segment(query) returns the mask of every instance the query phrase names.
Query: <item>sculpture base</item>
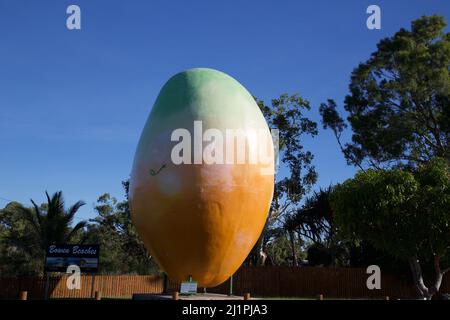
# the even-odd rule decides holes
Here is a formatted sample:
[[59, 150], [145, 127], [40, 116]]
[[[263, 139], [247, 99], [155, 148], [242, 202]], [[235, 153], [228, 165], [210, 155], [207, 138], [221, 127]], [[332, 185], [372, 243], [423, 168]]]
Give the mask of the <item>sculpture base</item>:
[[[220, 294], [208, 293], [198, 293], [191, 295], [179, 295], [179, 300], [244, 300], [245, 297], [232, 295], [232, 296]], [[173, 300], [172, 295], [164, 294], [133, 294], [132, 300]]]

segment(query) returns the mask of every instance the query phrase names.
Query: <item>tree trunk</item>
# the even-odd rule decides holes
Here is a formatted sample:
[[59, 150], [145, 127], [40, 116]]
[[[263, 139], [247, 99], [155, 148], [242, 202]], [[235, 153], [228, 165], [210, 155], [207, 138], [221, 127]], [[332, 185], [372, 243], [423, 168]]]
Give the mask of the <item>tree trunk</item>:
[[429, 289], [430, 299], [434, 294], [438, 293], [442, 282], [443, 277], [447, 270], [442, 271], [440, 265], [440, 257], [439, 255], [435, 255], [434, 259], [435, 279], [433, 286]]
[[327, 238], [331, 239], [329, 241], [329, 249], [331, 261], [331, 266], [334, 267], [336, 266], [337, 247], [337, 246], [335, 242], [334, 232], [333, 226], [330, 221], [329, 237]]
[[413, 278], [413, 280], [420, 297], [423, 298], [428, 299], [428, 289], [425, 285], [423, 280], [422, 269], [421, 271], [420, 261], [419, 261], [417, 256], [416, 256], [409, 258], [409, 262]]
[[264, 248], [263, 241], [261, 241], [261, 244], [259, 249], [258, 254], [257, 266], [264, 266], [267, 258], [267, 254], [264, 252]]
[[264, 239], [266, 235], [272, 213], [271, 211], [270, 211], [266, 219], [266, 221], [262, 232], [258, 241], [258, 251], [257, 266], [264, 266], [267, 258], [267, 254], [264, 251]]
[[298, 261], [297, 254], [295, 248], [295, 240], [294, 235], [292, 231], [289, 231], [288, 234], [289, 234], [289, 238], [291, 246], [291, 250], [293, 263], [293, 266], [296, 267], [298, 266]]
[[413, 280], [416, 287], [421, 298], [429, 300], [437, 293], [438, 293], [441, 285], [442, 281], [444, 275], [448, 270], [441, 271], [440, 264], [440, 256], [435, 255], [434, 260], [435, 278], [432, 286], [428, 287], [425, 285], [419, 259], [417, 256], [411, 257], [409, 260], [410, 267], [412, 272]]

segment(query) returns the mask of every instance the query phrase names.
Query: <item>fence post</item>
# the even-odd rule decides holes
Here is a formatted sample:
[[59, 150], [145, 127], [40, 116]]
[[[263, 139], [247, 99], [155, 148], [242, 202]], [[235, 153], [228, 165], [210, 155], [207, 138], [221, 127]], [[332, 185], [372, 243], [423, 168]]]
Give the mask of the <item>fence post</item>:
[[229, 294], [227, 295], [232, 296], [233, 294], [233, 275], [231, 275], [229, 281]]
[[27, 300], [27, 291], [20, 291], [19, 296], [19, 300]]
[[47, 300], [48, 300], [49, 290], [49, 283], [50, 279], [49, 272], [46, 272], [46, 279], [45, 286], [44, 299]]
[[102, 296], [101, 291], [95, 291], [95, 300], [101, 300]]
[[96, 298], [97, 291], [96, 293], [95, 291], [95, 295], [94, 297], [95, 285], [95, 273], [94, 273], [90, 276], [92, 276], [91, 287], [91, 298], [95, 297]]
[[166, 273], [164, 273], [163, 284], [163, 294], [167, 294], [168, 292], [168, 287], [169, 283], [168, 281], [168, 277]]

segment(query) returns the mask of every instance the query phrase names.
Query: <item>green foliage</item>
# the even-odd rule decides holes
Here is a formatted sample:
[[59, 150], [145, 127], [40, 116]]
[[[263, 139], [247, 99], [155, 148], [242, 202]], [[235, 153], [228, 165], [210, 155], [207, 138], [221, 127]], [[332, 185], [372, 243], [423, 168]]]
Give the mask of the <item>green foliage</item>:
[[[411, 171], [397, 169], [389, 170], [370, 170], [358, 173], [355, 177], [336, 187], [331, 198], [335, 219], [339, 232], [345, 236], [367, 241], [377, 249], [386, 252], [399, 260], [408, 261], [412, 272], [413, 280], [421, 297], [429, 299], [439, 291], [443, 276], [450, 268], [440, 269], [443, 263], [448, 264], [450, 256], [450, 168], [447, 160], [440, 158], [435, 158]], [[425, 261], [425, 267], [432, 265], [435, 276], [431, 286], [426, 286], [424, 281], [422, 267]]]
[[41, 273], [43, 269], [43, 259], [41, 254], [34, 245], [35, 240], [32, 236], [32, 231], [31, 227], [21, 216], [20, 212], [22, 205], [16, 202], [11, 202], [4, 208], [0, 210], [0, 274], [5, 275], [37, 275]]
[[2, 230], [0, 239], [1, 263], [5, 269], [5, 274], [41, 274], [43, 267], [43, 263], [47, 246], [51, 244], [70, 243], [76, 240], [78, 235], [86, 225], [86, 221], [81, 221], [72, 227], [74, 217], [79, 208], [85, 204], [80, 201], [76, 203], [66, 210], [65, 207], [62, 192], [56, 192], [51, 198], [46, 192], [47, 203], [39, 206], [31, 199], [33, 207], [29, 208], [15, 202], [9, 203], [4, 209], [0, 211], [0, 223]]
[[86, 203], [79, 201], [73, 205], [67, 211], [65, 208], [62, 192], [60, 191], [55, 193], [51, 198], [46, 191], [47, 203], [44, 207], [40, 207], [32, 200], [33, 207], [31, 208], [20, 207], [19, 212], [29, 224], [31, 226], [32, 234], [36, 241], [35, 245], [44, 252], [50, 244], [70, 243], [75, 235], [86, 226], [86, 221], [80, 221], [73, 228], [72, 225], [76, 212]]
[[302, 237], [307, 239], [315, 243], [319, 243], [321, 242], [326, 243], [332, 241], [332, 239], [334, 232], [332, 224], [332, 211], [329, 198], [332, 188], [330, 187], [326, 189], [321, 189], [317, 192], [314, 192], [311, 196], [306, 199], [304, 204], [287, 218], [284, 223], [284, 228], [288, 231], [295, 231]]
[[307, 254], [308, 264], [311, 266], [327, 266], [331, 265], [332, 261], [332, 256], [329, 249], [323, 245], [319, 243], [315, 243], [310, 246], [307, 250]]
[[336, 222], [340, 231], [350, 237], [367, 240], [377, 248], [399, 258], [409, 258], [413, 256], [425, 256], [436, 255], [443, 256], [449, 253], [450, 245], [450, 178], [449, 167], [446, 161], [442, 159], [434, 159], [428, 164], [420, 167], [415, 172], [409, 172], [396, 169], [387, 171], [383, 170], [370, 170], [358, 173], [355, 177], [338, 186], [332, 195], [332, 205]]
[[301, 143], [301, 139], [304, 135], [313, 137], [317, 135], [317, 124], [306, 117], [304, 113], [310, 110], [310, 103], [297, 94], [290, 95], [286, 94], [282, 94], [278, 99], [273, 99], [270, 106], [265, 105], [263, 101], [257, 100], [259, 106], [264, 115], [266, 120], [271, 128], [279, 130], [279, 149], [281, 161], [287, 168], [289, 173], [287, 176], [279, 180], [276, 184], [272, 209], [274, 215], [281, 214], [280, 211], [283, 207], [280, 202], [282, 198], [296, 205], [306, 193], [310, 191], [310, 187], [317, 181], [317, 174], [313, 165], [312, 166], [313, 154], [309, 151], [305, 150]]
[[365, 160], [372, 167], [388, 167], [407, 163], [413, 166], [426, 162], [437, 155], [450, 161], [450, 33], [443, 32], [446, 25], [445, 19], [439, 16], [421, 17], [412, 22], [411, 31], [402, 29], [393, 36], [382, 40], [378, 45], [378, 50], [372, 54], [369, 60], [361, 64], [353, 71], [349, 88], [351, 93], [345, 98], [345, 109], [349, 115], [347, 119], [353, 131], [352, 142], [342, 145], [340, 136], [347, 125], [337, 111], [335, 102], [331, 100], [319, 107], [324, 128], [331, 128], [335, 135], [348, 162], [362, 167]]
[[[101, 195], [94, 209], [98, 215], [88, 223], [84, 221], [79, 222], [73, 226], [73, 220], [77, 211], [84, 203], [80, 201], [65, 211], [62, 192], [57, 192], [51, 198], [47, 193], [47, 203], [38, 206], [33, 200], [31, 208], [27, 208], [16, 202], [9, 203], [4, 209], [0, 210], [0, 274], [5, 275], [42, 275], [45, 250], [49, 244], [78, 243], [100, 244], [100, 273], [131, 273], [146, 274], [159, 272], [158, 268], [147, 252], [139, 238], [132, 223], [128, 203], [128, 197], [125, 201], [119, 202], [108, 194]], [[128, 181], [123, 183], [126, 195], [128, 193]]]
[[[309, 247], [312, 251], [312, 264], [327, 265], [347, 265], [349, 261], [349, 249], [354, 244], [346, 239], [342, 239], [336, 232], [334, 224], [333, 213], [330, 202], [330, 195], [334, 189], [331, 186], [325, 189], [321, 189], [308, 197], [302, 206], [289, 216], [285, 221], [283, 227], [289, 233], [295, 233], [298, 238], [304, 239], [312, 243]], [[328, 260], [320, 260], [320, 263], [316, 262], [316, 253], [320, 254], [324, 252], [329, 256]], [[310, 252], [308, 248], [308, 256]]]
[[285, 233], [278, 229], [277, 230], [278, 234], [276, 236], [272, 237], [270, 241], [266, 244], [266, 248], [265, 252], [267, 253], [268, 257], [269, 264], [274, 265], [278, 265], [293, 266], [296, 264], [293, 260], [293, 254], [292, 250], [295, 250], [295, 257], [300, 260], [304, 258], [304, 254], [301, 249], [303, 242], [299, 238], [295, 239], [293, 245], [290, 240]]
[[385, 273], [394, 274], [400, 277], [405, 281], [409, 281], [410, 282], [408, 260], [404, 258], [396, 258], [382, 250], [374, 248], [372, 244], [364, 240], [351, 241], [348, 247], [349, 260], [348, 262], [351, 267], [366, 268], [370, 265], [378, 265]]

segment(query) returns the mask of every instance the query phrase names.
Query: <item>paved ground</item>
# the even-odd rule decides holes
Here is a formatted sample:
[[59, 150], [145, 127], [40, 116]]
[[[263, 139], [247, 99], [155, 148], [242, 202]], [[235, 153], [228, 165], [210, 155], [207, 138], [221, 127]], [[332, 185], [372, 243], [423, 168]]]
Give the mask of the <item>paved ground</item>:
[[179, 296], [180, 300], [242, 300], [245, 299], [241, 296], [231, 296], [219, 294], [207, 293], [199, 293], [199, 294], [188, 296]]
[[[219, 294], [207, 293], [196, 293], [198, 294], [186, 296], [184, 295], [179, 295], [179, 300], [243, 300], [243, 296], [231, 296]], [[172, 295], [145, 294], [135, 294], [133, 297], [134, 300], [173, 300]]]

